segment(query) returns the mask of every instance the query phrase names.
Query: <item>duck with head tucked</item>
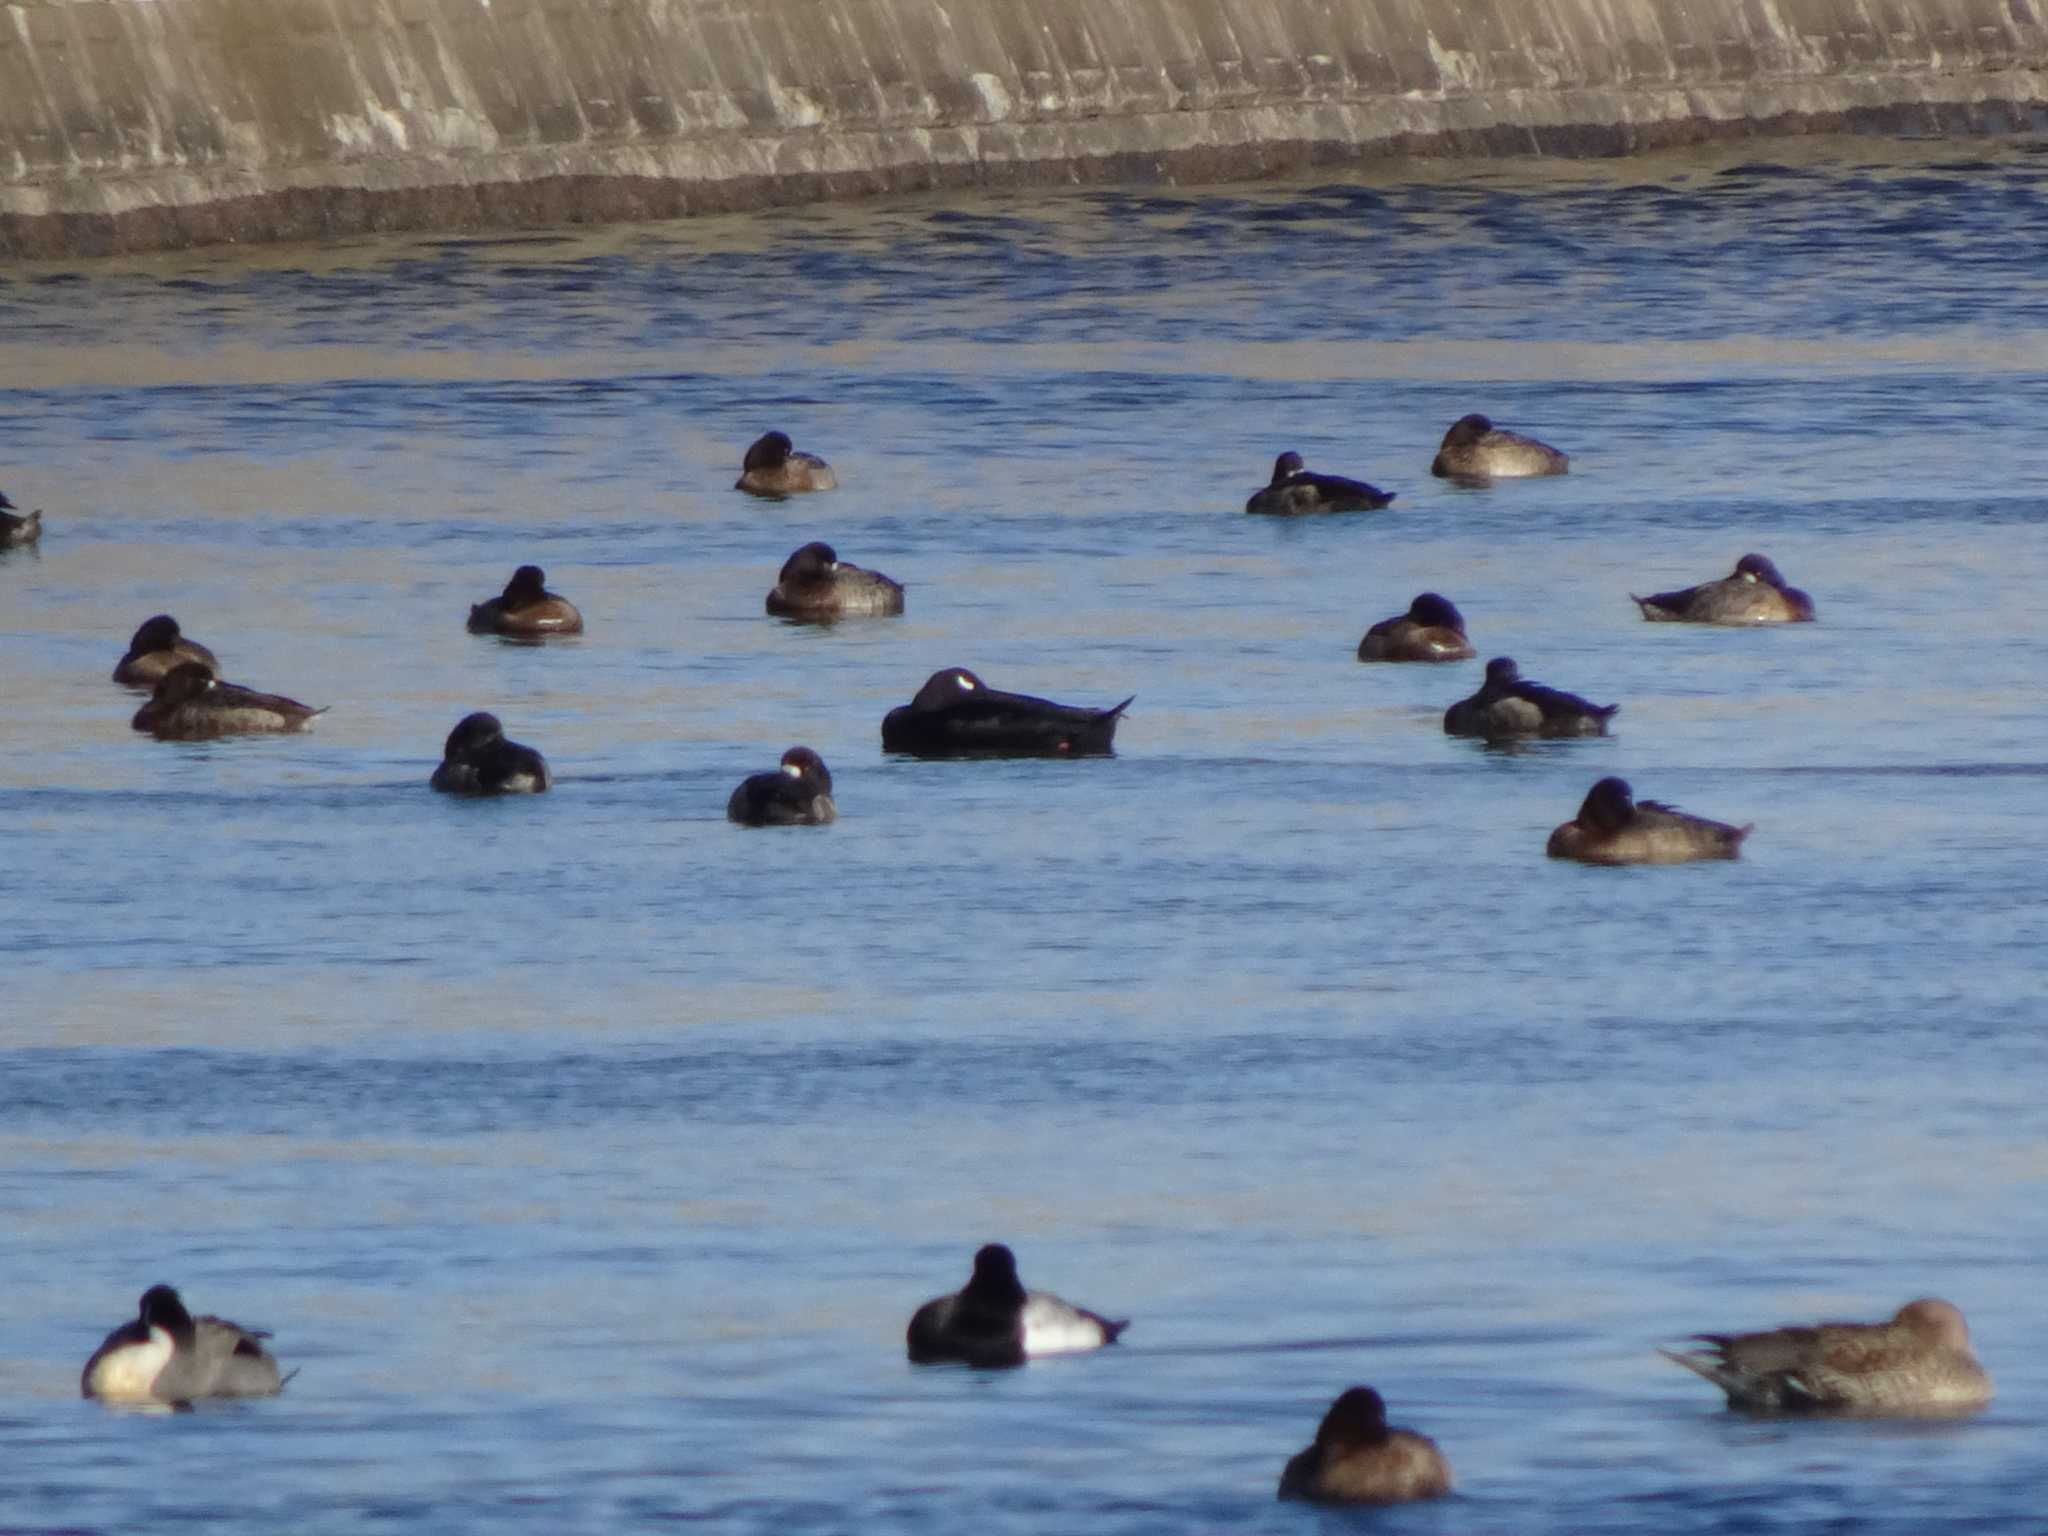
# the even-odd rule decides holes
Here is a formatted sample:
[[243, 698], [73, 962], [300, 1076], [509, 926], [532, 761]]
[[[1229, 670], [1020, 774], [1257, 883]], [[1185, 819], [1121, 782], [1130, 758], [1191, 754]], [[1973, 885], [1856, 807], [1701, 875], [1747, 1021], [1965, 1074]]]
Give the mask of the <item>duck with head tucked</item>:
[[137, 1317], [111, 1332], [87, 1362], [81, 1374], [81, 1395], [112, 1403], [183, 1405], [200, 1399], [277, 1395], [286, 1380], [263, 1342], [270, 1334], [245, 1328], [217, 1317], [190, 1315], [175, 1288], [159, 1284], [142, 1294]]
[[1116, 726], [1135, 696], [1104, 709], [1063, 705], [1045, 699], [992, 689], [967, 668], [952, 667], [933, 673], [911, 701], [888, 712], [882, 724], [883, 750], [927, 758], [1112, 755]]
[[976, 1252], [971, 1279], [959, 1292], [933, 1299], [917, 1309], [906, 1332], [909, 1361], [920, 1364], [961, 1363], [980, 1368], [1010, 1368], [1045, 1355], [1091, 1351], [1113, 1343], [1129, 1326], [1128, 1320], [1114, 1321], [1045, 1292], [1027, 1291], [1020, 1281], [1013, 1252], [1003, 1244], [988, 1244]]
[[1708, 1348], [1662, 1355], [1722, 1388], [1731, 1409], [1762, 1415], [1827, 1414], [1847, 1416], [1935, 1417], [1974, 1412], [1993, 1399], [1993, 1383], [1972, 1350], [1966, 1321], [1955, 1305], [1937, 1298], [1923, 1298], [1907, 1303], [1888, 1321], [1873, 1323], [1828, 1322], [1742, 1334], [1694, 1334]]
[[444, 744], [444, 758], [431, 775], [430, 788], [441, 792], [480, 796], [546, 792], [552, 785], [552, 775], [543, 757], [536, 750], [506, 738], [501, 721], [489, 712], [475, 712], [463, 718], [451, 731]]
[[159, 614], [148, 619], [135, 631], [127, 651], [113, 671], [113, 681], [129, 686], [152, 687], [172, 668], [188, 662], [202, 665], [217, 675], [220, 669], [214, 655], [207, 647], [184, 636], [177, 621], [171, 615]]
[[1279, 515], [1377, 510], [1389, 505], [1395, 495], [1358, 480], [1306, 471], [1302, 455], [1292, 450], [1277, 456], [1269, 484], [1252, 495], [1244, 506], [1247, 514]]
[[1752, 825], [1736, 826], [1686, 814], [1664, 803], [1634, 800], [1629, 783], [1615, 776], [1595, 782], [1575, 819], [1556, 828], [1548, 839], [1547, 856], [1600, 865], [1669, 864], [1701, 860], [1736, 859]]
[[1477, 655], [1467, 638], [1463, 616], [1449, 600], [1435, 593], [1425, 592], [1415, 598], [1407, 612], [1375, 623], [1364, 635], [1357, 652], [1360, 661], [1439, 662], [1469, 659]]
[[1579, 696], [1523, 678], [1513, 658], [1497, 657], [1488, 662], [1482, 687], [1475, 694], [1448, 707], [1442, 727], [1450, 735], [1482, 737], [1490, 741], [1532, 737], [1605, 736], [1609, 721], [1620, 705], [1598, 706]]
[[837, 819], [831, 774], [820, 756], [810, 748], [796, 745], [783, 754], [777, 771], [751, 775], [732, 791], [727, 808], [728, 819], [743, 826], [824, 825]]
[[767, 614], [803, 622], [828, 622], [845, 617], [901, 615], [904, 611], [904, 588], [883, 574], [839, 561], [832, 545], [813, 541], [796, 550], [782, 566], [776, 586], [766, 595]]
[[1431, 467], [1431, 475], [1471, 486], [1482, 486], [1496, 479], [1562, 475], [1569, 471], [1569, 456], [1539, 441], [1495, 426], [1488, 417], [1475, 413], [1460, 418], [1446, 433]]
[[550, 637], [582, 634], [584, 625], [579, 611], [571, 602], [545, 587], [545, 572], [538, 566], [524, 565], [516, 569], [500, 596], [472, 606], [467, 624], [469, 632], [522, 640], [538, 640]]
[[1451, 1492], [1451, 1468], [1434, 1441], [1414, 1431], [1388, 1425], [1382, 1396], [1371, 1387], [1355, 1386], [1342, 1393], [1325, 1414], [1312, 1445], [1289, 1461], [1279, 1483], [1278, 1498], [1352, 1504], [1390, 1504], [1438, 1498]]
[[1751, 553], [1742, 556], [1729, 577], [1688, 588], [1655, 594], [1646, 598], [1632, 596], [1647, 621], [1680, 622], [1741, 626], [1774, 623], [1814, 621], [1815, 608], [1807, 592], [1789, 586], [1771, 560], [1761, 554]]
[[204, 663], [184, 662], [172, 668], [158, 681], [150, 699], [132, 716], [133, 729], [153, 734], [160, 740], [199, 741], [230, 735], [308, 731], [327, 707], [314, 708], [287, 697], [257, 692], [219, 679]]
[[778, 430], [770, 430], [750, 445], [743, 459], [743, 471], [734, 488], [763, 498], [778, 499], [793, 494], [829, 490], [837, 487], [836, 475], [827, 462], [816, 455], [795, 449], [791, 437]]
[[22, 515], [16, 504], [0, 492], [0, 549], [27, 546], [39, 540], [42, 530], [42, 512], [38, 510]]

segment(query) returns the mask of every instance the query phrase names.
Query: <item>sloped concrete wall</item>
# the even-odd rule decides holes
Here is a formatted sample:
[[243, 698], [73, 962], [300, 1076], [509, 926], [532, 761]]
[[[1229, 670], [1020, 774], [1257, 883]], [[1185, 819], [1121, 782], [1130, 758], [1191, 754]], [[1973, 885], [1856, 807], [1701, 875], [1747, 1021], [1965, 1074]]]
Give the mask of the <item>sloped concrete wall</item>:
[[1850, 127], [1928, 130], [2048, 128], [2048, 0], [0, 0], [0, 253], [59, 254], [412, 227], [655, 216], [898, 188], [1021, 180], [1237, 177], [1392, 150], [1599, 153], [1742, 132]]

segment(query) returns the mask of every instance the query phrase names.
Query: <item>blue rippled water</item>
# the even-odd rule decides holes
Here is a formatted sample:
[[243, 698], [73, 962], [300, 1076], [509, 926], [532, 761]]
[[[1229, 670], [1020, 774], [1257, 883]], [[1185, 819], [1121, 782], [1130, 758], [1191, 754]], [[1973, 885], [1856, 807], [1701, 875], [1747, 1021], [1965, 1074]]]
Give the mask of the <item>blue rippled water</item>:
[[[1341, 182], [902, 200], [641, 228], [345, 245], [0, 271], [0, 488], [49, 519], [40, 550], [2, 554], [0, 947], [0, 1527], [10, 1531], [833, 1530], [1887, 1533], [2038, 1531], [2047, 1368], [2036, 1293], [2048, 1222], [2040, 870], [2048, 762], [2037, 662], [2048, 554], [2045, 146], [1855, 139], [1588, 165], [1390, 163]], [[2001, 1396], [1981, 1417], [1935, 1424], [1745, 1422], [1654, 1351], [1691, 1330], [1887, 1313], [1927, 1292], [1963, 1307]], [[278, 1400], [147, 1418], [77, 1400], [82, 1360], [154, 1280], [253, 1326], [301, 1373]], [[903, 1323], [1000, 1238], [1031, 1282], [1135, 1322], [1116, 1350], [993, 1376], [904, 1363]], [[924, 764], [881, 754], [880, 716], [953, 663], [1006, 687], [1100, 705], [1137, 693], [1113, 760]], [[1613, 738], [1493, 752], [1439, 730], [1481, 666], [1361, 666], [1358, 636], [1427, 588], [1461, 605], [1481, 654], [1621, 708]], [[238, 681], [333, 706], [310, 737], [176, 746], [136, 736], [109, 672], [136, 623], [172, 611]], [[1454, 1499], [1365, 1517], [1276, 1505], [1273, 1484], [1337, 1391], [1363, 1380], [1451, 1456]], [[1546, 861], [1544, 837], [1607, 774], [1756, 831], [1737, 864], [1602, 871]], [[1626, 595], [1717, 577], [1755, 548], [1816, 596], [1821, 623], [1760, 633], [1643, 625]], [[760, 612], [781, 559], [812, 537], [907, 583], [906, 617], [802, 629]], [[452, 803], [425, 788], [447, 728], [480, 707], [550, 756], [558, 789], [524, 802]], [[1470, 492], [1426, 474], [1444, 426], [1473, 409], [1566, 448], [1570, 477]], [[831, 763], [843, 820], [821, 831], [745, 832], [722, 820], [730, 787], [802, 741]], [[1283, 448], [1399, 493], [1387, 512], [1279, 523], [1240, 512]], [[582, 638], [524, 649], [465, 634], [465, 612], [529, 560], [586, 613]], [[745, 443], [772, 425], [835, 462], [840, 491], [775, 505], [730, 490]]]

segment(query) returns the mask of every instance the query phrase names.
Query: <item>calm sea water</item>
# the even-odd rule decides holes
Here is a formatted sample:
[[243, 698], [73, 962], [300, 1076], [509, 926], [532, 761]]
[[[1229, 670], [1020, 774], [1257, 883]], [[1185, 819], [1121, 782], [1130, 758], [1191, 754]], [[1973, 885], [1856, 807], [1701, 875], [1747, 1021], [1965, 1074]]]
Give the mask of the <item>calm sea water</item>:
[[[2048, 1370], [2038, 1278], [2048, 1229], [2041, 876], [2048, 765], [2038, 646], [2048, 558], [2047, 144], [1852, 140], [1600, 165], [1393, 165], [1342, 182], [903, 201], [633, 229], [238, 253], [0, 273], [0, 489], [49, 515], [41, 552], [1, 556], [0, 927], [0, 1528], [108, 1532], [779, 1530], [1661, 1532], [2038, 1531]], [[1925, 1292], [1963, 1306], [2002, 1396], [1966, 1424], [1754, 1424], [1653, 1352], [1690, 1329], [1883, 1314]], [[154, 1280], [253, 1326], [301, 1373], [281, 1399], [164, 1419], [77, 1400], [81, 1361]], [[1135, 1322], [1119, 1349], [995, 1376], [905, 1364], [902, 1324], [996, 1238], [1017, 1248], [1026, 1280]], [[1112, 761], [924, 764], [882, 757], [879, 718], [944, 664], [1078, 703], [1137, 697]], [[1360, 666], [1358, 636], [1427, 587], [1461, 604], [1481, 653], [1621, 708], [1614, 738], [1497, 753], [1438, 729], [1480, 667]], [[137, 622], [170, 610], [240, 681], [334, 707], [311, 737], [168, 746], [135, 735], [109, 672]], [[1361, 1518], [1273, 1504], [1274, 1480], [1339, 1389], [1363, 1380], [1444, 1445], [1461, 1483], [1452, 1501]], [[1609, 872], [1547, 862], [1544, 837], [1603, 774], [1757, 831], [1739, 864]], [[1626, 595], [1717, 577], [1755, 548], [1817, 597], [1821, 623], [1755, 634], [1642, 624]], [[801, 629], [760, 612], [781, 559], [812, 537], [909, 585], [906, 618]], [[478, 707], [551, 757], [557, 793], [474, 805], [426, 790], [446, 730]], [[1473, 493], [1428, 478], [1436, 438], [1472, 409], [1563, 446], [1571, 476]], [[831, 763], [844, 820], [824, 831], [744, 832], [721, 819], [728, 790], [800, 741]], [[1400, 493], [1388, 513], [1277, 523], [1238, 510], [1284, 448]], [[522, 649], [463, 633], [465, 611], [530, 560], [586, 612], [585, 638]], [[743, 445], [773, 424], [836, 463], [838, 493], [769, 505], [730, 491]]]

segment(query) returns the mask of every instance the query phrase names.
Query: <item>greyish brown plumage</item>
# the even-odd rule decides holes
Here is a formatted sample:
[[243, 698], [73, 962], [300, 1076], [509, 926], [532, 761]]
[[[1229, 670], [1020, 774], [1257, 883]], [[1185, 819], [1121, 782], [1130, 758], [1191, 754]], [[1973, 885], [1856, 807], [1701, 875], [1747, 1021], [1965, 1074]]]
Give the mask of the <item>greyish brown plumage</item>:
[[1386, 1424], [1383, 1398], [1370, 1387], [1356, 1386], [1341, 1394], [1325, 1414], [1312, 1445], [1289, 1460], [1280, 1480], [1277, 1497], [1330, 1503], [1389, 1504], [1435, 1498], [1448, 1494], [1453, 1483], [1449, 1465], [1434, 1441], [1414, 1431]]
[[1831, 1414], [1857, 1416], [1944, 1416], [1975, 1411], [1992, 1400], [1994, 1385], [1971, 1349], [1967, 1325], [1958, 1308], [1936, 1297], [1907, 1302], [1889, 1321], [1874, 1323], [1827, 1322], [1752, 1333], [1694, 1335], [1707, 1349], [1659, 1352], [1722, 1388], [1732, 1409], [1759, 1414]]

